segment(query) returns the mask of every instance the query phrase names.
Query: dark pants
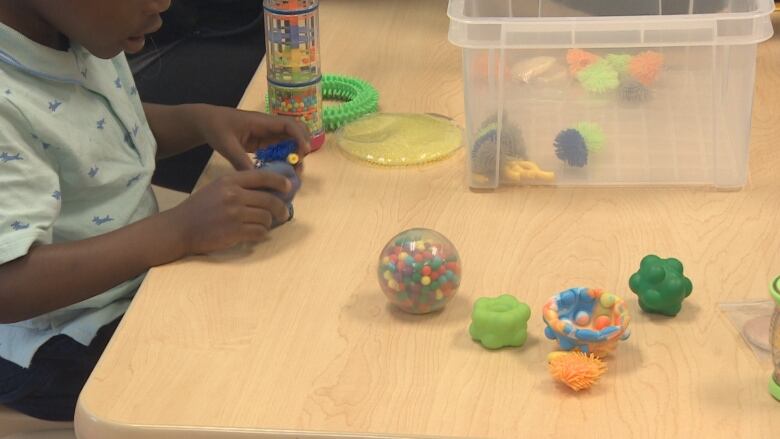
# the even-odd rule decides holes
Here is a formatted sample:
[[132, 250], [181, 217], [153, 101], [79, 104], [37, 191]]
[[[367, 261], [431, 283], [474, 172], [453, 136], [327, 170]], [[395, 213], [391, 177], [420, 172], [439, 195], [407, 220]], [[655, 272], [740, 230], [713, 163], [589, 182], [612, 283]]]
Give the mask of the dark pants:
[[32, 417], [53, 421], [73, 421], [77, 399], [82, 389], [118, 325], [120, 318], [100, 329], [98, 333], [89, 346], [83, 346], [69, 337], [62, 335], [52, 338], [38, 349], [29, 368], [25, 369], [0, 357], [0, 404], [4, 405]]

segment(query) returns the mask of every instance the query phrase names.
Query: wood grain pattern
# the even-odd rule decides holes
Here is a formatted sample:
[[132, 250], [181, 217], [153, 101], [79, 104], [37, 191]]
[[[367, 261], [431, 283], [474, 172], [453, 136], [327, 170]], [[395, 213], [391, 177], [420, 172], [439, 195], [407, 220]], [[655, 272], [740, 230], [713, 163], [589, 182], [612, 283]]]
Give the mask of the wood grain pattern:
[[[315, 433], [512, 438], [523, 437], [768, 438], [780, 436], [780, 406], [767, 393], [769, 365], [759, 363], [717, 307], [720, 302], [766, 298], [768, 281], [780, 271], [780, 184], [777, 140], [780, 135], [780, 41], [776, 38], [760, 47], [749, 186], [740, 192], [675, 189], [509, 189], [477, 194], [466, 189], [464, 155], [424, 168], [384, 171], [344, 159], [332, 142], [307, 159], [305, 184], [296, 201], [296, 221], [277, 230], [268, 242], [246, 251], [192, 259], [152, 270], [81, 397], [78, 422], [81, 439], [165, 437], [219, 437], [237, 435], [275, 437]], [[324, 71], [361, 76], [380, 89], [382, 111], [436, 112], [464, 122], [460, 51], [447, 42], [446, 1], [327, 1], [321, 7]], [[554, 345], [544, 338], [540, 309], [545, 299], [563, 289], [578, 285], [608, 288], [627, 299], [633, 316], [631, 337], [608, 363], [609, 371], [592, 391], [573, 395], [551, 381], [544, 358]], [[374, 263], [383, 244], [398, 231], [415, 225], [437, 229], [455, 242], [465, 263], [461, 291], [441, 314], [409, 316], [390, 308], [377, 286]], [[647, 252], [680, 257], [694, 283], [694, 292], [676, 319], [642, 315], [627, 280]], [[467, 337], [471, 303], [479, 296], [512, 293], [531, 306], [530, 339], [522, 349], [487, 352]], [[242, 103], [242, 109], [259, 109], [265, 87], [262, 67]], [[214, 159], [200, 184], [230, 171], [225, 161]]]

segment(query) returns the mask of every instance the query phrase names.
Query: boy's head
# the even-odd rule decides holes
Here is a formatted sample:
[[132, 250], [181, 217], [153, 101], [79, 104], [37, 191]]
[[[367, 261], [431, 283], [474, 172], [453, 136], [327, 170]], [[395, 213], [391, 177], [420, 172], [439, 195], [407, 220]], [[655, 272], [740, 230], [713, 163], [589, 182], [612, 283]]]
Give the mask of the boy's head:
[[49, 24], [71, 41], [80, 44], [97, 57], [109, 59], [124, 51], [132, 53], [140, 51], [145, 44], [145, 35], [156, 31], [162, 24], [160, 14], [170, 7], [171, 0], [28, 0], [40, 16]]

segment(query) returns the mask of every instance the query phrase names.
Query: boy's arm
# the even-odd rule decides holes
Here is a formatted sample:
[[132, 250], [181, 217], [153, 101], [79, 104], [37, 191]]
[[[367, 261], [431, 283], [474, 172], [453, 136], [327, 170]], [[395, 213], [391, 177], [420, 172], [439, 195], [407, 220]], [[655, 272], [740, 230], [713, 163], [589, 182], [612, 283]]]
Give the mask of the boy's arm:
[[[151, 267], [169, 262], [188, 254], [201, 254], [225, 249], [241, 242], [256, 242], [264, 239], [274, 222], [284, 222], [290, 215], [285, 205], [274, 193], [288, 193], [292, 188], [290, 181], [280, 175], [252, 170], [251, 162], [245, 152], [276, 141], [293, 138], [299, 142], [299, 153], [308, 153], [308, 134], [303, 126], [295, 120], [205, 105], [166, 106], [147, 104], [145, 110], [162, 155], [180, 152], [202, 143], [208, 143], [232, 162], [237, 169], [250, 169], [221, 178], [197, 192], [175, 209], [116, 231], [78, 242], [33, 246], [23, 256], [0, 265], [0, 323], [22, 321], [82, 301], [134, 277]], [[25, 125], [14, 111], [6, 108], [7, 114], [0, 114], [0, 121], [9, 122], [0, 133], [21, 135], [16, 127]], [[28, 173], [9, 174], [12, 182], [8, 190], [31, 185]], [[47, 166], [43, 159], [31, 155], [21, 162], [32, 166], [28, 171]], [[6, 144], [24, 143], [24, 138], [8, 138]], [[55, 173], [43, 174], [55, 188]], [[48, 219], [52, 212], [39, 213], [33, 209], [32, 214]]]
[[187, 104], [172, 106], [147, 103], [143, 105], [148, 122], [158, 144], [158, 158], [164, 158], [181, 153], [202, 144], [208, 144], [230, 162], [236, 170], [248, 170], [254, 167], [247, 153], [253, 152], [260, 147], [284, 140], [293, 139], [298, 143], [301, 157], [305, 156], [310, 150], [310, 135], [304, 124], [293, 118], [272, 116], [262, 113], [202, 104]]
[[138, 222], [119, 230], [85, 240], [32, 247], [25, 256], [0, 266], [0, 309], [0, 323], [9, 323], [25, 320], [85, 300], [137, 276], [151, 267], [163, 264], [183, 257], [186, 251], [180, 229], [175, 226], [175, 214], [163, 213]]
[[0, 265], [0, 323], [10, 323], [24, 320], [77, 303], [101, 293], [144, 272], [151, 267], [170, 262], [190, 254], [202, 254], [229, 248], [241, 242], [258, 242], [265, 238], [273, 223], [286, 221], [289, 213], [285, 205], [273, 192], [288, 193], [292, 188], [289, 180], [278, 174], [253, 170], [222, 177], [194, 194], [183, 203], [175, 208], [109, 233], [80, 241], [34, 246], [22, 257]]

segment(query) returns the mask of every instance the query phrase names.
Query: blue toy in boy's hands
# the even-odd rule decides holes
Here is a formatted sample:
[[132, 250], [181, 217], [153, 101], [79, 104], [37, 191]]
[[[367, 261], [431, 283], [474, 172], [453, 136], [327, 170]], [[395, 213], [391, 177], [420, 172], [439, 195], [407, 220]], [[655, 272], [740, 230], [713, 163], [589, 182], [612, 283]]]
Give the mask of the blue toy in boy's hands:
[[277, 173], [289, 179], [292, 184], [292, 190], [287, 194], [276, 192], [272, 193], [277, 196], [286, 203], [291, 203], [301, 184], [300, 180], [293, 166], [285, 162], [269, 162], [258, 168], [258, 169]]
[[[283, 176], [289, 179], [292, 185], [292, 189], [289, 193], [285, 194], [277, 192], [271, 192], [287, 204], [289, 214], [288, 221], [292, 219], [294, 215], [294, 211], [292, 201], [301, 185], [301, 181], [294, 168], [293, 165], [298, 163], [297, 148], [297, 143], [291, 140], [272, 145], [263, 149], [258, 149], [255, 154], [256, 160], [256, 168], [261, 170], [274, 172]], [[274, 221], [271, 227], [276, 227], [281, 224]]]
[[297, 143], [293, 140], [287, 140], [276, 144], [270, 145], [265, 148], [258, 149], [255, 154], [256, 159], [259, 167], [264, 163], [273, 162], [293, 162], [292, 165], [297, 164], [298, 157], [296, 153], [298, 149]]

